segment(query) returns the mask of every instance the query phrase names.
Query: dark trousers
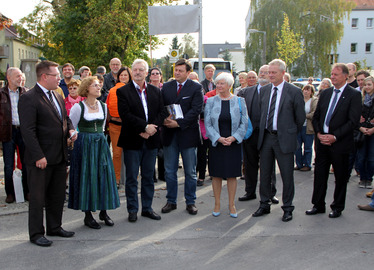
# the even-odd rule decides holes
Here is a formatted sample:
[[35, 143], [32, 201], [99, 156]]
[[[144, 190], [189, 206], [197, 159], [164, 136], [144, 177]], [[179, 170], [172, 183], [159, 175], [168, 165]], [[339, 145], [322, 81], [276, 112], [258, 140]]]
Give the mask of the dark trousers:
[[332, 147], [323, 145], [317, 140], [316, 153], [316, 160], [314, 178], [314, 187], [312, 199], [313, 206], [319, 209], [325, 209], [325, 201], [330, 165], [332, 165], [334, 169], [335, 182], [334, 199], [333, 203], [330, 206], [332, 210], [343, 211], [345, 207], [345, 200], [346, 196], [347, 184], [349, 177], [349, 153], [337, 153], [332, 150]]
[[207, 151], [210, 143], [209, 139], [203, 139], [203, 143], [198, 146], [197, 151], [197, 165], [196, 170], [198, 173], [198, 179], [203, 179], [204, 181], [206, 174], [207, 156]]
[[127, 201], [127, 209], [129, 213], [137, 213], [139, 208], [138, 195], [138, 182], [137, 178], [139, 173], [139, 167], [141, 172], [141, 195], [142, 211], [153, 211], [152, 206], [154, 191], [154, 182], [153, 178], [155, 167], [156, 157], [158, 149], [148, 149], [144, 142], [142, 149], [136, 150], [132, 150], [124, 149], [124, 161], [126, 168], [126, 176], [125, 189]]
[[43, 224], [43, 208], [45, 205], [46, 217], [46, 222], [47, 232], [53, 232], [57, 230], [61, 227], [66, 184], [66, 165], [64, 161], [56, 165], [49, 165], [43, 170], [38, 168], [34, 165], [27, 165], [28, 181], [30, 190], [29, 209], [29, 232], [30, 240], [35, 240], [44, 235], [45, 231]]
[[24, 195], [28, 194], [29, 190], [28, 191], [27, 178], [27, 171], [26, 166], [24, 163], [24, 158], [25, 146], [22, 138], [20, 129], [13, 126], [12, 129], [12, 139], [7, 142], [3, 142], [3, 159], [4, 163], [5, 185], [5, 190], [7, 195], [15, 195], [13, 183], [13, 173], [15, 160], [15, 156], [16, 146], [18, 146], [19, 150], [20, 158], [22, 165], [22, 182]]
[[[256, 193], [256, 189], [258, 180], [258, 175], [260, 156], [260, 152], [257, 147], [258, 142], [259, 130], [258, 128], [255, 128], [252, 133], [251, 137], [243, 142], [244, 171], [245, 177], [245, 191], [248, 195], [252, 195]], [[276, 193], [276, 187], [275, 164], [275, 160], [273, 163], [274, 165], [273, 172], [271, 176], [271, 196], [274, 197]]]
[[270, 209], [271, 191], [271, 176], [273, 172], [275, 159], [277, 160], [281, 175], [282, 179], [283, 187], [282, 200], [283, 204], [282, 209], [285, 211], [293, 211], [294, 207], [292, 203], [294, 196], [294, 153], [284, 153], [281, 151], [277, 135], [272, 135], [266, 132], [265, 131], [264, 137], [263, 144], [260, 151], [260, 189], [261, 207], [266, 209]]

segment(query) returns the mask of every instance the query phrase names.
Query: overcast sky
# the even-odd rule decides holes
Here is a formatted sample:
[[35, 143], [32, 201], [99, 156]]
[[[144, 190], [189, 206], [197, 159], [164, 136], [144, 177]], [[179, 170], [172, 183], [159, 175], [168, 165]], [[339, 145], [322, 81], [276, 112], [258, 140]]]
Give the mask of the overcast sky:
[[[202, 0], [203, 6], [203, 43], [207, 44], [216, 43], [225, 43], [226, 41], [230, 43], [239, 43], [244, 47], [245, 39], [245, 19], [249, 9], [250, 0]], [[1, 0], [0, 12], [15, 22], [32, 12], [34, 8], [39, 2], [39, 0]], [[165, 45], [161, 46], [155, 51], [153, 53], [153, 58], [159, 58], [166, 55], [170, 46], [170, 40], [176, 35], [170, 34], [172, 35], [160, 35], [161, 38], [167, 38]], [[198, 43], [198, 35], [193, 33], [194, 38]], [[183, 35], [179, 35], [180, 42]], [[184, 0], [178, 2], [184, 4]]]

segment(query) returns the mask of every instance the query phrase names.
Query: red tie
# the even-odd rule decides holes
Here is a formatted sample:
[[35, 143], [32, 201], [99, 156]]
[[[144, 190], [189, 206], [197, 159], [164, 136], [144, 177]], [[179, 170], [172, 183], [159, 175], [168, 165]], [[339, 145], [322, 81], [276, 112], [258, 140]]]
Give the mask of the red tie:
[[182, 84], [179, 84], [178, 86], [177, 97], [179, 95], [182, 88]]

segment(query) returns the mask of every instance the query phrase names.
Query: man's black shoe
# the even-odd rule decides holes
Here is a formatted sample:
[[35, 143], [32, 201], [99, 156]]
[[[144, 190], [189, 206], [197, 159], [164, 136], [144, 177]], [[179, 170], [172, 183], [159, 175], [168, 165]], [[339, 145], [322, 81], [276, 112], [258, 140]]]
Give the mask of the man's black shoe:
[[239, 201], [246, 201], [253, 200], [257, 198], [256, 195], [257, 194], [249, 194], [247, 193], [243, 196], [238, 198]]
[[49, 240], [43, 236], [35, 240], [30, 240], [30, 242], [36, 245], [44, 247], [50, 247], [53, 242]]
[[198, 211], [198, 210], [194, 204], [190, 204], [192, 205], [188, 205], [186, 206], [186, 210], [187, 210], [189, 214], [194, 215], [196, 215]]
[[329, 218], [337, 218], [341, 216], [341, 211], [333, 210], [329, 213]]
[[160, 220], [161, 218], [160, 216], [153, 211], [143, 211], [141, 214], [141, 216], [147, 217], [154, 220]]
[[282, 221], [285, 222], [291, 221], [293, 217], [292, 214], [292, 212], [290, 211], [285, 211], [282, 218]]
[[325, 209], [319, 209], [315, 207], [314, 207], [311, 209], [306, 211], [305, 214], [308, 215], [315, 215], [319, 213], [325, 213]]
[[252, 215], [253, 217], [257, 217], [261, 216], [265, 214], [269, 214], [270, 213], [270, 209], [261, 208], [261, 207], [253, 214]]
[[173, 210], [177, 209], [177, 206], [178, 205], [167, 202], [165, 206], [162, 208], [161, 212], [164, 213], [168, 213], [172, 211]]
[[48, 232], [47, 235], [50, 236], [56, 236], [68, 238], [74, 236], [75, 232], [73, 232], [65, 231], [64, 229], [60, 228], [56, 231], [52, 232]]
[[130, 212], [128, 217], [128, 221], [131, 222], [136, 222], [137, 220], [137, 213], [135, 212]]

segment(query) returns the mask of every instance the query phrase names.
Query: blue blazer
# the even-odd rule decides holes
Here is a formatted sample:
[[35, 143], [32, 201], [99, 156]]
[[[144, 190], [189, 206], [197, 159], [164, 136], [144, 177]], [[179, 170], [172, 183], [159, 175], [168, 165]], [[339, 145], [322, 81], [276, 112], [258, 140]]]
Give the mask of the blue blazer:
[[[249, 121], [248, 117], [247, 110], [244, 98], [233, 96], [229, 101], [230, 105], [231, 125], [231, 136], [235, 137], [238, 144], [242, 142], [247, 130]], [[208, 98], [205, 108], [204, 115], [204, 120], [206, 131], [207, 136], [211, 141], [214, 148], [217, 144], [218, 140], [221, 136], [219, 132], [219, 119], [221, 111], [221, 107], [222, 101], [218, 95], [214, 96], [215, 97]], [[241, 112], [240, 114], [239, 101], [241, 102]]]

